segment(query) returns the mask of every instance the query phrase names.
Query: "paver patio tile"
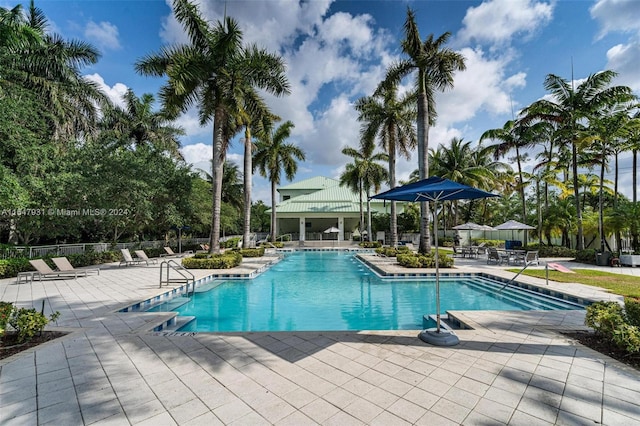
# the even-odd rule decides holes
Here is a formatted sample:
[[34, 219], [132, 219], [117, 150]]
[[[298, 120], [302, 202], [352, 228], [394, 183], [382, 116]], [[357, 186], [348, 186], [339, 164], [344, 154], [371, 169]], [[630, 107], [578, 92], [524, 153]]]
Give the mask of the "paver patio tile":
[[516, 410], [510, 420], [509, 423], [510, 426], [552, 426], [556, 423], [552, 422], [548, 422], [544, 420], [521, 411]]
[[508, 423], [514, 411], [513, 408], [495, 401], [486, 398], [482, 398], [476, 405], [473, 409], [473, 413], [479, 413], [491, 419], [495, 422], [506, 424]]
[[386, 411], [384, 411], [369, 423], [370, 426], [409, 426], [412, 424]]
[[528, 398], [523, 398], [520, 402], [517, 407], [517, 411], [523, 412], [547, 422], [554, 423], [557, 418], [559, 410], [558, 408], [540, 401], [534, 399]]
[[455, 402], [445, 398], [441, 398], [432, 406], [431, 411], [459, 424], [464, 420], [471, 411], [471, 409], [467, 407], [461, 405]]
[[429, 410], [426, 414], [416, 421], [415, 425], [426, 426], [431, 426], [435, 425], [442, 426], [459, 426], [461, 422], [454, 421], [439, 414]]
[[322, 399], [319, 399], [314, 401], [303, 407], [302, 407], [301, 411], [309, 417], [315, 421], [322, 424], [328, 419], [333, 416], [341, 410], [334, 405]]
[[405, 420], [409, 422], [414, 423], [419, 419], [427, 412], [427, 408], [421, 406], [405, 399], [399, 399], [386, 410]]
[[366, 393], [358, 393], [355, 395], [362, 395], [363, 398], [371, 402], [384, 409], [386, 409], [391, 405], [396, 402], [400, 398], [398, 396], [381, 388], [376, 387]]
[[12, 403], [5, 403], [4, 399], [0, 399], [0, 424], [4, 424], [16, 418], [28, 418], [30, 414], [34, 413], [37, 417], [37, 405], [36, 396], [16, 401]]
[[297, 411], [283, 419], [274, 424], [277, 426], [311, 426], [318, 424], [313, 420], [299, 411]]
[[157, 400], [150, 401], [135, 405], [130, 403], [127, 401], [122, 401], [127, 403], [122, 405], [127, 418], [132, 424], [136, 424], [154, 416], [158, 414], [166, 411], [166, 408]]
[[206, 413], [210, 411], [208, 407], [203, 403], [199, 400], [195, 399], [186, 403], [168, 410], [174, 420], [179, 424], [183, 424]]
[[223, 426], [223, 424], [212, 412], [208, 412], [204, 414], [189, 421], [185, 422], [182, 426]]

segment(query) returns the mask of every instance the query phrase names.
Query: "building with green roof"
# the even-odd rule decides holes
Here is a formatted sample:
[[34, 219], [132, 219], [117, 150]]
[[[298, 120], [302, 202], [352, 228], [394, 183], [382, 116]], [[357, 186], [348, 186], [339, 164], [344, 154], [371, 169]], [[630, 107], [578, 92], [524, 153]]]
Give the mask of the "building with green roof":
[[[276, 235], [283, 235], [290, 234], [292, 240], [307, 241], [332, 240], [342, 241], [351, 239], [354, 234], [358, 235], [360, 216], [359, 194], [354, 192], [346, 186], [340, 186], [339, 180], [318, 176], [277, 188], [280, 200], [276, 206]], [[389, 213], [390, 205], [382, 200], [371, 200], [371, 212]], [[334, 227], [339, 232], [324, 232]], [[364, 207], [366, 213], [366, 205]]]

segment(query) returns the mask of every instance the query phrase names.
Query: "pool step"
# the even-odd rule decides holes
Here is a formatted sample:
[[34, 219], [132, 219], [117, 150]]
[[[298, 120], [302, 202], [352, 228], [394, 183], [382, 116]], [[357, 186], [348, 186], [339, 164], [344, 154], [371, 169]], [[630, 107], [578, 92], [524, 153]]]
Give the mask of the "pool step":
[[[493, 295], [500, 299], [510, 301], [515, 303], [522, 307], [528, 308], [534, 310], [550, 310], [554, 309], [561, 310], [567, 310], [567, 303], [571, 303], [570, 302], [539, 293], [533, 293], [527, 290], [514, 286], [509, 286], [505, 287], [505, 284], [495, 280], [478, 281], [472, 280], [467, 284]], [[543, 299], [545, 302], [538, 302], [539, 299]], [[576, 304], [576, 309], [582, 308]]]
[[189, 302], [191, 299], [187, 297], [182, 296], [178, 296], [168, 300], [162, 301], [151, 306], [145, 311], [158, 312], [165, 312], [172, 311]]

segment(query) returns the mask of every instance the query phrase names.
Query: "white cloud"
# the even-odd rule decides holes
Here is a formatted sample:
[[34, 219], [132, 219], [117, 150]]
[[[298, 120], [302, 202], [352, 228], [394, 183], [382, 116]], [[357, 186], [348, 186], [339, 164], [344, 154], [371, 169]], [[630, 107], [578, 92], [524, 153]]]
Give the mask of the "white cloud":
[[610, 48], [607, 54], [607, 64], [606, 68], [616, 71], [619, 75], [616, 80], [616, 84], [628, 86], [638, 93], [640, 90], [640, 75], [637, 71], [640, 60], [640, 41], [635, 41], [628, 44], [619, 44]]
[[600, 23], [601, 29], [599, 36], [600, 38], [610, 32], [640, 32], [640, 3], [636, 0], [598, 0], [590, 9], [591, 16]]
[[459, 43], [487, 43], [499, 45], [508, 45], [514, 36], [530, 37], [541, 27], [545, 25], [551, 20], [553, 12], [553, 3], [539, 2], [532, 0], [490, 0], [482, 3], [478, 6], [469, 8], [463, 20], [463, 27], [457, 35]]
[[514, 87], [522, 87], [525, 83], [525, 74], [520, 72], [512, 76], [505, 76], [505, 68], [509, 62], [509, 58], [487, 59], [481, 49], [464, 48], [460, 52], [466, 59], [466, 71], [455, 73], [455, 85], [452, 90], [444, 93], [438, 93], [436, 97], [438, 116], [438, 124], [445, 127], [455, 123], [463, 122], [474, 117], [479, 110], [484, 109], [493, 114], [505, 114], [511, 112], [511, 100], [509, 94], [509, 90]]
[[196, 144], [187, 145], [183, 146], [180, 150], [184, 158], [186, 163], [194, 164], [200, 162], [208, 162], [212, 157], [212, 146], [201, 143], [194, 143]]
[[84, 32], [84, 36], [93, 43], [99, 47], [106, 50], [117, 50], [121, 48], [118, 37], [119, 35], [118, 27], [108, 22], [104, 22], [96, 23], [92, 21], [89, 21], [86, 26]]
[[98, 84], [101, 90], [106, 94], [113, 104], [114, 104], [124, 108], [125, 104], [123, 98], [129, 87], [121, 83], [116, 83], [113, 87], [106, 84], [102, 76], [96, 73], [94, 74], [83, 76], [88, 80], [92, 81]]

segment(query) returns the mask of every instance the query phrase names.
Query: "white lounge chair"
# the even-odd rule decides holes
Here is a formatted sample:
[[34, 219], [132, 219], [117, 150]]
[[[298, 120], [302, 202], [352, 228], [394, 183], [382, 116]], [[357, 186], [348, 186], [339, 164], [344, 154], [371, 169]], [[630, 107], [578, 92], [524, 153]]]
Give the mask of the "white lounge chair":
[[40, 259], [33, 259], [28, 262], [37, 270], [34, 274], [32, 279], [38, 278], [39, 280], [46, 279], [67, 279], [72, 278], [77, 279], [78, 276], [85, 276], [87, 275], [86, 271], [81, 271], [77, 270], [71, 271], [56, 271], [52, 270], [49, 266], [44, 260]]
[[121, 249], [121, 252], [123, 256], [123, 260], [120, 262], [119, 266], [126, 265], [124, 266], [137, 265], [143, 263], [147, 264], [148, 266], [148, 261], [143, 259], [136, 258], [134, 259], [131, 254], [129, 250], [129, 249], [124, 248], [126, 249]]
[[178, 257], [182, 257], [188, 254], [193, 254], [193, 252], [192, 251], [188, 251], [181, 253], [175, 253], [169, 246], [165, 246], [164, 249], [166, 253], [160, 256], [163, 257], [173, 256]]
[[137, 257], [137, 258], [142, 260], [147, 261], [147, 266], [149, 262], [153, 264], [157, 264], [157, 259], [151, 258], [149, 258], [144, 250], [136, 250], [135, 253]]
[[83, 272], [87, 275], [93, 273], [100, 275], [100, 268], [91, 268], [75, 269], [66, 257], [57, 257], [52, 259], [58, 270], [62, 272], [76, 272], [83, 273]]

